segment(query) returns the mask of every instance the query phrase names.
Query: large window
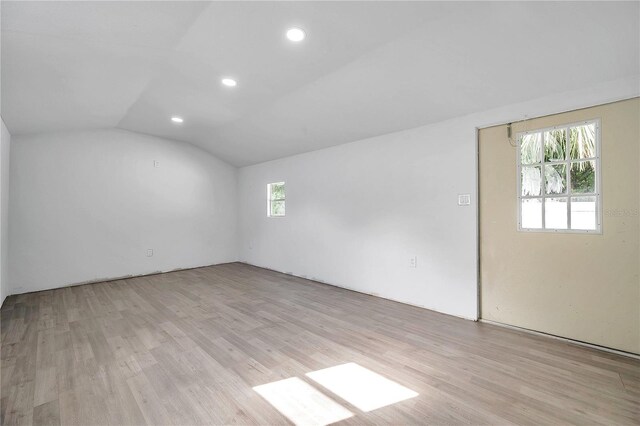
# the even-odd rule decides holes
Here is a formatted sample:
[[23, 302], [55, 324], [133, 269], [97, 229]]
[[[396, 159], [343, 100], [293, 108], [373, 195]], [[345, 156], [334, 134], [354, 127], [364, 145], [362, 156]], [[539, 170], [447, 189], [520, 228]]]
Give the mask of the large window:
[[276, 183], [272, 183], [267, 185], [268, 200], [267, 213], [268, 217], [281, 217], [285, 216], [285, 182], [278, 182]]
[[600, 207], [600, 124], [598, 120], [583, 122], [519, 133], [517, 137], [518, 179], [518, 204], [519, 216], [518, 229], [524, 231], [581, 232], [597, 233], [601, 231]]

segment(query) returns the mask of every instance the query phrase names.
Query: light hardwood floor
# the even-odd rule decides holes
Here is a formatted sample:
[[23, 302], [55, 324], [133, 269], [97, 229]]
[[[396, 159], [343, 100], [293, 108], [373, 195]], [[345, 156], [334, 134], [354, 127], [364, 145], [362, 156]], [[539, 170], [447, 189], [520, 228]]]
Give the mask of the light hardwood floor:
[[[343, 423], [436, 424], [640, 424], [640, 361], [521, 332], [465, 320], [237, 263], [8, 297], [1, 311], [1, 412], [3, 424], [122, 425], [157, 424], [284, 424], [289, 420], [251, 388], [291, 377], [298, 377], [354, 414]], [[416, 397], [365, 413], [309, 379], [305, 373], [351, 362], [356, 363], [420, 394]]]

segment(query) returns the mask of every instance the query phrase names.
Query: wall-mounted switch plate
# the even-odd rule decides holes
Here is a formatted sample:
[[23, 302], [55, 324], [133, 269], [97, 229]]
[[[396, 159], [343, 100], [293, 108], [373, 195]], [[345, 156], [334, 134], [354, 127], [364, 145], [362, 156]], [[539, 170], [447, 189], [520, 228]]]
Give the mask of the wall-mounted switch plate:
[[458, 194], [458, 205], [461, 206], [467, 206], [471, 204], [471, 199], [470, 194]]
[[154, 160], [153, 163], [154, 168], [159, 168], [160, 166], [160, 162], [158, 160]]
[[416, 256], [409, 258], [409, 267], [412, 268], [417, 268], [417, 256]]
[[147, 251], [146, 256], [148, 257], [152, 257], [153, 255], [153, 249], [147, 249]]

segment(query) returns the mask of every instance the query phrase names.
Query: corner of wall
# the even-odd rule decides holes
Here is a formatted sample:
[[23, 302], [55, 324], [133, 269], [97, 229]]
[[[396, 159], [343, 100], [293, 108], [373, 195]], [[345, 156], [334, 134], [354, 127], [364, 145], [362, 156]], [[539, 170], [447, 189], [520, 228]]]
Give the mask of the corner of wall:
[[9, 228], [8, 224], [9, 190], [10, 168], [10, 153], [11, 135], [2, 118], [0, 117], [1, 126], [0, 145], [0, 308], [5, 300], [11, 293], [8, 276], [8, 261], [9, 257], [8, 242], [8, 234]]

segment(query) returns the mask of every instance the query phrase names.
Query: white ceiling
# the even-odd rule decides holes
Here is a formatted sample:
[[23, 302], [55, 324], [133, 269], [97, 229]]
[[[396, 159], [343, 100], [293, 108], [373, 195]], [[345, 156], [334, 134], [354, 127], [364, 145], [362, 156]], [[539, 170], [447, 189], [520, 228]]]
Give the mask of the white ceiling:
[[[12, 134], [79, 129], [116, 127], [192, 143], [235, 165], [242, 166], [413, 127], [495, 107], [640, 74], [640, 2], [579, 2], [310, 2], [24, 2], [2, 1], [2, 79], [1, 114]], [[292, 25], [306, 29], [308, 39], [295, 45], [283, 36]], [[236, 89], [221, 86], [220, 77], [229, 75], [239, 80]], [[185, 123], [178, 126], [169, 120], [172, 115], [183, 116]]]

